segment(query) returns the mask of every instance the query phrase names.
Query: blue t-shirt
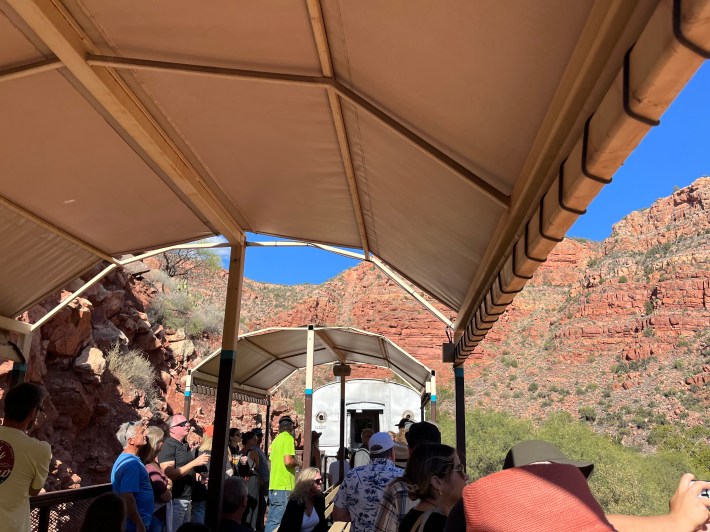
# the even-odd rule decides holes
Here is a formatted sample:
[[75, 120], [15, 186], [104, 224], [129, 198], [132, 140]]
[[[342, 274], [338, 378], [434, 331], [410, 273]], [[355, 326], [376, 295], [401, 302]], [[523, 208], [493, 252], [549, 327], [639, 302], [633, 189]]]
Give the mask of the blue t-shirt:
[[[111, 476], [112, 490], [118, 494], [131, 492], [133, 493], [138, 511], [141, 516], [146, 529], [149, 527], [154, 506], [153, 501], [153, 492], [148, 473], [145, 466], [138, 457], [132, 454], [124, 452], [120, 454], [113, 466]], [[136, 531], [136, 526], [129, 517], [126, 523], [126, 531], [131, 532]]]

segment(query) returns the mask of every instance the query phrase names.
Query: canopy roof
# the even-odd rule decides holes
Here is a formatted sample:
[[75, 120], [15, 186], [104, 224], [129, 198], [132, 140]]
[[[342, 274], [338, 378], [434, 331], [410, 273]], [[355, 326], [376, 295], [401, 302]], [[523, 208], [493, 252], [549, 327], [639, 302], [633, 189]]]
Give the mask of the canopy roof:
[[484, 1], [450, 0], [440, 2], [313, 0], [297, 2], [54, 0], [0, 0], [0, 224], [0, 315], [15, 316], [101, 260], [221, 233], [238, 244], [246, 231], [361, 249], [378, 257], [458, 314], [456, 362], [462, 362], [569, 228], [686, 83], [710, 48], [710, 0], [669, 1], [589, 0]]
[[[235, 394], [251, 398], [268, 395], [272, 390], [298, 370], [306, 367], [307, 345], [307, 327], [294, 328], [269, 328], [240, 336], [237, 345], [239, 363], [235, 367], [233, 390]], [[388, 368], [399, 376], [416, 391], [424, 393], [432, 371], [384, 336], [352, 328], [340, 327], [315, 327], [314, 352], [314, 366], [334, 363], [367, 364]], [[218, 381], [221, 350], [216, 350], [191, 371], [192, 385], [198, 387], [215, 388]]]

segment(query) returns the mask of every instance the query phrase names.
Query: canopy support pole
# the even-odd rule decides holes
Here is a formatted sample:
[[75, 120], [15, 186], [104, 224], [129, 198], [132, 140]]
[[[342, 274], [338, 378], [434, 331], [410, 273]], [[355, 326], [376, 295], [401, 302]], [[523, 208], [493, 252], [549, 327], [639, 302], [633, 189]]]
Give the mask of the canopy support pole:
[[314, 351], [315, 333], [313, 325], [308, 325], [307, 334], [306, 371], [305, 394], [305, 408], [303, 428], [303, 457], [302, 470], [310, 466], [312, 457], [312, 414], [313, 392], [313, 379]]
[[464, 384], [464, 370], [463, 366], [456, 366], [453, 368], [455, 380], [455, 419], [456, 441], [456, 449], [461, 457], [466, 457], [465, 411]]
[[191, 401], [191, 383], [192, 379], [190, 370], [189, 369], [186, 377], [186, 381], [184, 393], [184, 415], [188, 420], [190, 419]]
[[271, 396], [269, 395], [267, 399], [265, 428], [264, 435], [264, 453], [268, 454], [269, 442], [270, 440], [272, 423], [271, 418]]
[[243, 241], [240, 245], [231, 248], [222, 345], [215, 410], [214, 435], [209, 470], [208, 493], [206, 511], [207, 524], [214, 530], [218, 530], [221, 521], [224, 472], [226, 468], [226, 455], [231, 414], [233, 383], [239, 327], [245, 252], [246, 247]]
[[[346, 377], [341, 375], [340, 380], [340, 409], [339, 432], [339, 439], [340, 441], [339, 450], [345, 448], [345, 405], [346, 407], [345, 398], [345, 387]], [[339, 461], [339, 480], [338, 484], [342, 483], [345, 474], [344, 469], [345, 456], [343, 456]]]
[[432, 422], [436, 423], [437, 413], [436, 378], [436, 371], [431, 369], [431, 381], [430, 379], [431, 393], [430, 401], [431, 407], [431, 411], [430, 418]]

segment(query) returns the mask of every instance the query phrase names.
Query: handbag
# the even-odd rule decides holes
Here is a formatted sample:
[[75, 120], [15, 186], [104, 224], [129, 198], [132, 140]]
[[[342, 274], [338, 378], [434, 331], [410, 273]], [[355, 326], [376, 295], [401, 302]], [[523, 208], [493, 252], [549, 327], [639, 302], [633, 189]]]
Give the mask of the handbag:
[[410, 532], [424, 532], [424, 528], [426, 523], [428, 519], [432, 513], [432, 510], [428, 510], [430, 511], [425, 512], [421, 515], [419, 517], [415, 522], [412, 527]]

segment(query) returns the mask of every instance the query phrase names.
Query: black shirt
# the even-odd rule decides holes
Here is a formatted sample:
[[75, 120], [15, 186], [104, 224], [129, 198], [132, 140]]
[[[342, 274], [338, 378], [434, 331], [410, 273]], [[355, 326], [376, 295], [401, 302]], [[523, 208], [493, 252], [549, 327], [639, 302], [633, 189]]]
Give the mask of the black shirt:
[[[181, 467], [191, 462], [194, 458], [187, 443], [183, 443], [172, 437], [168, 437], [165, 441], [159, 453], [158, 458], [159, 463], [170, 462], [174, 462], [175, 467]], [[174, 499], [191, 500], [192, 487], [195, 481], [195, 472], [192, 470], [173, 482], [172, 495]]]
[[[432, 512], [424, 525], [424, 532], [441, 532], [446, 525], [447, 517], [442, 514], [436, 512]], [[399, 527], [399, 532], [410, 532], [417, 520], [424, 512], [418, 510], [412, 509], [404, 517]]]

